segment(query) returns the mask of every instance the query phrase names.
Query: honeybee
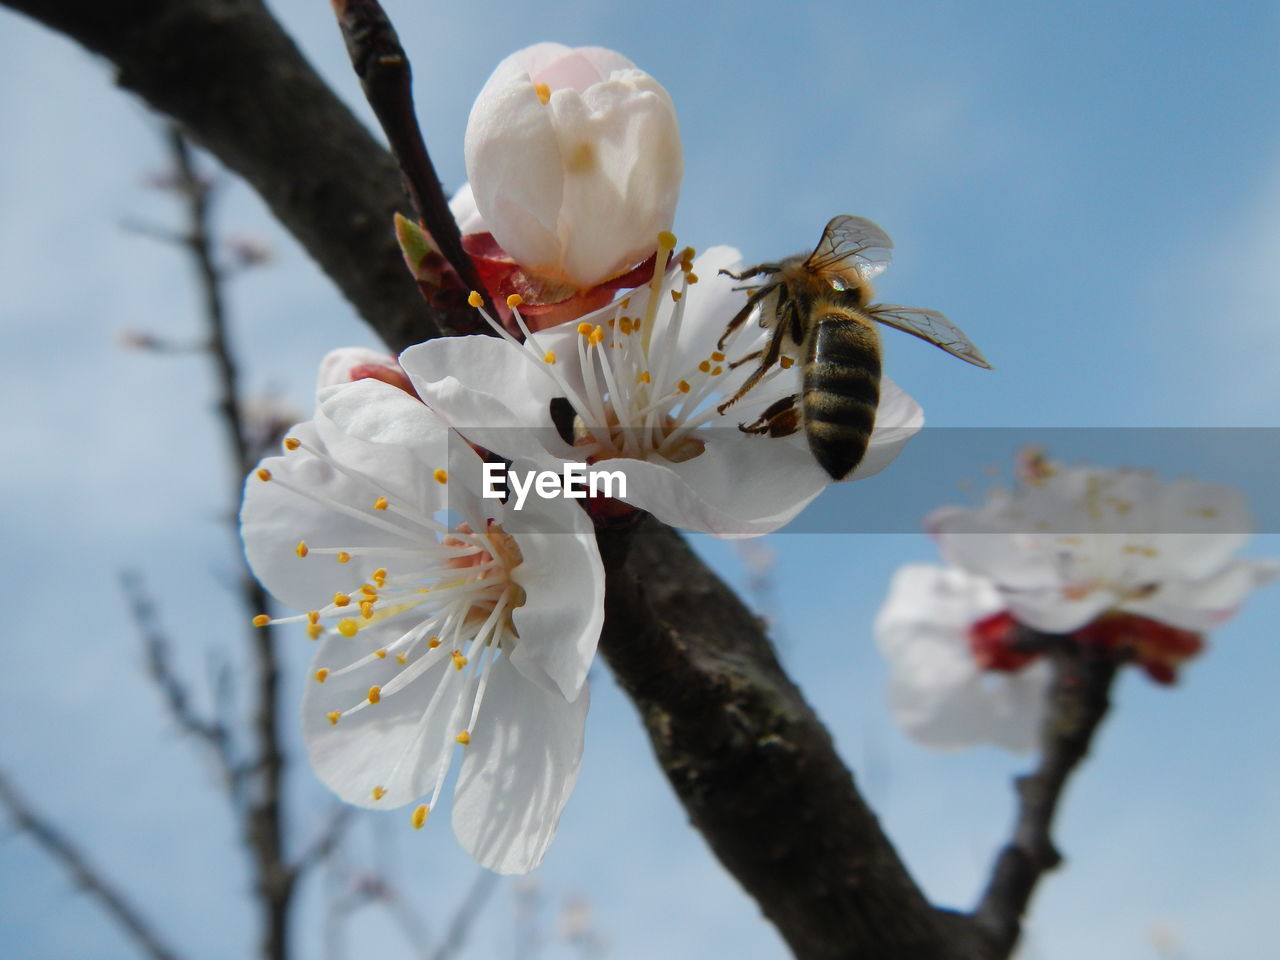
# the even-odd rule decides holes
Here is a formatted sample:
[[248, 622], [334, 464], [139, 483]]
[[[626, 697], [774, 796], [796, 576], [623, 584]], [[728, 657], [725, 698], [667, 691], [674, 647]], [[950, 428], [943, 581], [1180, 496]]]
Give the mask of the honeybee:
[[936, 311], [873, 303], [871, 282], [891, 261], [892, 240], [874, 223], [861, 217], [842, 215], [831, 219], [813, 253], [751, 267], [739, 273], [720, 271], [740, 281], [764, 275], [768, 279], [751, 294], [743, 308], [730, 321], [717, 346], [720, 350], [758, 305], [762, 305], [761, 327], [773, 329], [767, 346], [733, 362], [731, 368], [759, 359], [759, 365], [731, 398], [717, 408], [721, 413], [749, 392], [782, 357], [802, 363], [802, 392], [782, 399], [768, 407], [756, 421], [739, 427], [743, 432], [779, 437], [791, 435], [803, 426], [813, 457], [836, 481], [845, 478], [863, 460], [875, 422], [881, 373], [880, 338], [873, 320], [921, 338], [974, 365], [991, 368], [976, 346], [953, 324]]

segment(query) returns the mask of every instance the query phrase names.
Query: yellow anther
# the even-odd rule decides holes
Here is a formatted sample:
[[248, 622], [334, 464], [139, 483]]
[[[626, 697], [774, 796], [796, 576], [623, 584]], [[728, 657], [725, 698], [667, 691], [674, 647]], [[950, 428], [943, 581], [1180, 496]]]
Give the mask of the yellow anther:
[[360, 608], [363, 619], [372, 619], [374, 612], [374, 600], [365, 600], [360, 603]]
[[469, 660], [460, 651], [456, 650], [451, 654], [451, 658], [456, 669], [460, 671], [465, 667]]
[[698, 366], [699, 370], [705, 373], [710, 372], [711, 368], [711, 363], [707, 360], [703, 360]]
[[552, 350], [547, 350], [543, 358], [547, 364], [554, 364], [556, 360], [556, 353]]
[[624, 310], [629, 308], [631, 300], [629, 296], [620, 301], [620, 308]]
[[506, 299], [506, 303], [508, 307], [514, 309], [518, 307], [524, 303], [522, 296], [517, 293], [512, 293]]
[[367, 698], [370, 704], [377, 704], [381, 698], [381, 686], [375, 685], [370, 687], [367, 696]]
[[286, 450], [291, 451], [298, 449], [302, 443], [297, 438], [287, 437], [283, 439], [283, 445]]
[[265, 482], [271, 480], [272, 476], [271, 472], [265, 468], [260, 468], [255, 472], [258, 479]]
[[442, 641], [437, 637], [431, 637], [428, 641], [428, 645], [430, 649], [434, 649], [440, 646]]
[[367, 583], [361, 585], [360, 590], [361, 593], [366, 595], [366, 598], [370, 597], [375, 598], [377, 597], [377, 589], [372, 585]]
[[718, 365], [711, 370], [711, 376], [720, 376], [723, 372], [723, 368]]
[[309, 623], [313, 625], [318, 624], [319, 620], [319, 611], [308, 611], [307, 616]]
[[697, 274], [689, 271], [686, 275], [686, 279], [689, 284], [695, 284], [700, 280]]
[[616, 322], [615, 318], [611, 318], [607, 320], [606, 325], [609, 329], [614, 329]]
[[669, 251], [674, 250], [677, 241], [675, 235], [669, 231], [663, 230], [658, 235], [658, 243], [660, 248]]
[[470, 736], [468, 731], [464, 730], [459, 733], [455, 739], [456, 742], [464, 746], [470, 745]]
[[577, 328], [577, 332], [584, 337], [589, 337], [593, 328], [591, 324], [582, 321]]
[[602, 327], [596, 325], [593, 329], [588, 339], [592, 345], [598, 345], [604, 340], [604, 333]]
[[725, 354], [718, 352], [713, 352], [710, 356], [711, 360], [718, 363], [725, 361]]
[[336, 725], [341, 717], [341, 712], [336, 710], [325, 714], [331, 725]]
[[388, 507], [388, 502], [386, 497], [378, 497], [372, 506], [376, 510], [385, 511]]
[[378, 568], [373, 572], [372, 577], [375, 583], [379, 588], [384, 585], [388, 575], [386, 568]]
[[354, 618], [344, 618], [338, 622], [337, 627], [340, 634], [349, 639], [355, 637], [359, 630], [359, 624]]
[[351, 559], [351, 555], [344, 551], [339, 551], [336, 557], [338, 563], [348, 563]]
[[789, 357], [783, 356], [779, 362], [782, 369], [789, 369], [794, 363], [794, 359]]
[[411, 824], [415, 830], [421, 829], [427, 818], [429, 811], [429, 807], [425, 804], [420, 804], [413, 812], [411, 816]]
[[325, 630], [320, 624], [310, 624], [307, 628], [308, 637], [312, 640], [318, 640]]
[[1220, 515], [1217, 509], [1209, 507], [1203, 507], [1191, 512], [1195, 515], [1207, 519], [1213, 519]]
[[374, 786], [371, 791], [372, 798], [377, 801], [386, 795], [386, 790], [380, 786]]
[[635, 329], [631, 318], [625, 316], [620, 319], [619, 328], [624, 335], [631, 335]]
[[682, 299], [682, 294], [680, 291], [672, 290], [668, 292], [670, 292], [671, 297], [674, 302], [678, 302]]
[[691, 386], [684, 380], [680, 380], [677, 385], [678, 389], [681, 393], [687, 393], [691, 391]]
[[534, 91], [541, 104], [545, 105], [549, 102], [551, 94], [550, 87], [544, 83], [539, 83], [534, 85]]
[[327, 668], [321, 668], [316, 670], [314, 676], [317, 683], [324, 683], [328, 677], [330, 672]]
[[309, 550], [305, 541], [299, 541], [295, 549], [296, 555], [300, 558], [305, 558], [308, 554]]
[[641, 372], [637, 377], [637, 383], [651, 383], [651, 377], [649, 371], [646, 370]]
[[436, 481], [441, 484], [447, 483], [448, 479], [448, 475], [447, 471], [441, 468], [438, 468], [433, 471], [433, 476]]
[[403, 665], [407, 662], [407, 654], [403, 653], [398, 653], [396, 657], [398, 664]]
[[483, 307], [484, 299], [480, 293], [473, 290], [469, 294], [467, 303], [474, 308], [478, 308]]
[[333, 600], [334, 605], [340, 608], [349, 605], [351, 601], [350, 597], [341, 593], [335, 593]]
[[387, 651], [384, 649], [380, 649], [375, 652], [375, 656], [380, 659], [385, 659], [387, 655]]
[[696, 257], [696, 250], [691, 246], [686, 246], [681, 252], [679, 259], [684, 263], [691, 263]]
[[252, 622], [255, 627], [262, 627], [267, 625], [270, 621], [270, 617], [265, 614], [259, 614], [253, 618]]

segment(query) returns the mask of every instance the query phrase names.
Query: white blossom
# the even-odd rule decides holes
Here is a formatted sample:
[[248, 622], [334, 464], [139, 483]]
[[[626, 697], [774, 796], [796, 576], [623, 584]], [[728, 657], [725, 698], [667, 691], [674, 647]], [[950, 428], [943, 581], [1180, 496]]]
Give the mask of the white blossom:
[[410, 820], [418, 828], [438, 801], [455, 752], [464, 751], [452, 805], [455, 834], [479, 863], [502, 873], [526, 872], [542, 859], [576, 779], [588, 702], [586, 678], [603, 619], [603, 571], [588, 519], [572, 501], [537, 500], [517, 514], [498, 501], [480, 498], [481, 459], [417, 398], [375, 378], [322, 389], [316, 417], [290, 431], [283, 455], [267, 458], [247, 482], [241, 525], [248, 558], [257, 576], [280, 601], [305, 613], [268, 622], [298, 622], [318, 644], [303, 708], [304, 739], [314, 771], [344, 801], [376, 809], [416, 804]]
[[[733, 395], [755, 366], [753, 360], [733, 370], [733, 361], [759, 349], [770, 332], [753, 323], [742, 324], [721, 352], [716, 344], [747, 296], [719, 270], [738, 265], [737, 251], [717, 246], [694, 260], [691, 250], [669, 272], [657, 274], [650, 285], [572, 323], [532, 332], [514, 310], [524, 339], [475, 336], [434, 340], [408, 349], [400, 359], [420, 396], [474, 442], [509, 458], [524, 458], [556, 471], [564, 462], [587, 462], [626, 474], [626, 502], [682, 528], [725, 536], [757, 535], [775, 530], [791, 519], [832, 481], [811, 455], [803, 430], [785, 439], [748, 435], [739, 430], [775, 401], [801, 390], [801, 367], [785, 359], [740, 401], [721, 414], [716, 406]], [[918, 405], [885, 377], [875, 427], [865, 458], [849, 479], [867, 477], [885, 468], [924, 421]], [[663, 250], [675, 246], [668, 234]]]
[[992, 490], [984, 504], [976, 508], [948, 507], [935, 512], [926, 522], [947, 562], [993, 581], [1012, 613], [1023, 623], [1049, 633], [1071, 632], [1109, 611], [1127, 612], [1190, 631], [1213, 629], [1231, 616], [1252, 590], [1276, 576], [1280, 568], [1274, 560], [1239, 559], [1236, 555], [1248, 539], [1251, 523], [1243, 497], [1236, 489], [1183, 479], [1164, 482], [1149, 472], [1061, 466], [1033, 453], [1024, 482], [1014, 488]]
[[892, 715], [904, 732], [928, 747], [951, 750], [985, 741], [1017, 752], [1034, 748], [1046, 707], [1046, 694], [1051, 678], [1051, 666], [1043, 660], [1016, 665], [1017, 669], [991, 670], [979, 660], [975, 633], [1007, 629], [1013, 622], [1001, 617], [1004, 601], [991, 582], [960, 570], [912, 564], [898, 569], [875, 625], [878, 644], [890, 667], [889, 698]]
[[597, 47], [572, 48], [542, 42], [511, 55], [500, 63], [475, 101], [465, 136], [465, 160], [473, 201], [460, 200], [454, 214], [474, 226], [478, 214], [499, 245], [529, 274], [565, 287], [561, 299], [620, 275], [653, 254], [656, 235], [672, 226], [683, 169], [682, 150], [674, 107], [665, 89], [621, 54]]

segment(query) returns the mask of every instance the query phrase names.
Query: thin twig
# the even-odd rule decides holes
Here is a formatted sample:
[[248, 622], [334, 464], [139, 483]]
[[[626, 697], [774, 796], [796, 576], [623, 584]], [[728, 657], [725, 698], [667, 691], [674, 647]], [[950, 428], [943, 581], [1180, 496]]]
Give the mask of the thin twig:
[[146, 591], [140, 573], [126, 569], [119, 574], [121, 586], [133, 620], [142, 640], [148, 673], [159, 689], [169, 714], [183, 732], [194, 736], [213, 753], [226, 786], [236, 804], [240, 802], [242, 788], [242, 771], [237, 764], [230, 731], [220, 719], [203, 717], [191, 703], [187, 686], [174, 671], [169, 659], [170, 641], [160, 622], [154, 603]]
[[1115, 659], [1065, 638], [1038, 635], [1041, 646], [1047, 646], [1054, 666], [1054, 679], [1049, 695], [1050, 708], [1042, 732], [1042, 756], [1035, 771], [1015, 781], [1018, 803], [1013, 836], [997, 858], [989, 884], [972, 916], [995, 946], [997, 957], [1007, 957], [1013, 952], [1021, 932], [1021, 923], [1039, 880], [1063, 861], [1052, 839], [1052, 824], [1070, 776], [1085, 758], [1110, 705], [1110, 693], [1119, 667]]
[[34, 809], [0, 771], [0, 802], [7, 808], [17, 827], [33, 839], [49, 856], [63, 864], [72, 875], [76, 884], [96, 899], [127, 933], [145, 954], [157, 960], [178, 960], [179, 954], [165, 944], [138, 910], [87, 858], [63, 833], [37, 814]]
[[[378, 119], [401, 172], [410, 200], [418, 217], [443, 256], [470, 289], [480, 293], [492, 315], [492, 308], [470, 257], [463, 250], [460, 233], [443, 192], [418, 123], [412, 97], [410, 64], [391, 22], [377, 0], [331, 0], [353, 65], [368, 101]], [[471, 328], [454, 331], [458, 333], [489, 332], [477, 319]]]

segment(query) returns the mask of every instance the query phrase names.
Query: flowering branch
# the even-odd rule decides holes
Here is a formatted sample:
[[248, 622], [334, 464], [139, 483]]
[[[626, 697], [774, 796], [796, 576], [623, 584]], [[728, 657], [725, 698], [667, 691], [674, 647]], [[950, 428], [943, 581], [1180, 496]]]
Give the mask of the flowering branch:
[[73, 876], [75, 883], [95, 898], [129, 935], [146, 955], [158, 960], [178, 960], [179, 955], [161, 940], [141, 914], [88, 860], [84, 854], [54, 826], [40, 816], [0, 772], [0, 801], [8, 810], [18, 829], [26, 833], [50, 856], [64, 865]]
[[[779, 665], [758, 622], [673, 531], [646, 520], [639, 535], [616, 533], [603, 537], [609, 570], [605, 655], [642, 712], [660, 761], [698, 827], [802, 958], [882, 956], [913, 960], [984, 956], [970, 945], [971, 924], [930, 906], [916, 888], [837, 755], [827, 733]], [[322, 84], [259, 0], [133, 0], [126, 18], [114, 8], [57, 0], [5, 0], [114, 60], [123, 84], [181, 121], [232, 169], [245, 176], [394, 350], [434, 334], [387, 224], [401, 196], [396, 166]]]
[[1018, 804], [1013, 836], [996, 859], [991, 879], [973, 915], [975, 920], [996, 946], [999, 958], [1011, 955], [1021, 932], [1021, 922], [1036, 886], [1044, 874], [1058, 866], [1063, 859], [1052, 840], [1051, 827], [1068, 779], [1087, 755], [1093, 739], [1110, 706], [1110, 693], [1120, 665], [1113, 656], [1066, 638], [1025, 629], [1029, 648], [1046, 650], [1054, 666], [1054, 677], [1049, 693], [1049, 712], [1041, 732], [1041, 760], [1035, 771], [1015, 780]]

